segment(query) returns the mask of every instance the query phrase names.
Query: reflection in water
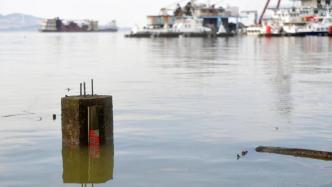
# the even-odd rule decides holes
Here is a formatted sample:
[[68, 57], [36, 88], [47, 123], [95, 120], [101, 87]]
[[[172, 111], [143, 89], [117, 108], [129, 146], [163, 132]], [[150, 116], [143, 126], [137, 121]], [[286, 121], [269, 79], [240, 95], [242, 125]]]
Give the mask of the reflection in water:
[[111, 145], [96, 146], [84, 147], [67, 147], [63, 146], [62, 152], [63, 162], [63, 182], [67, 183], [88, 184], [105, 183], [108, 181], [113, 179], [114, 155], [114, 148], [113, 144]]
[[271, 58], [271, 63], [268, 63], [269, 68], [269, 72], [272, 76], [271, 82], [273, 87], [273, 89], [276, 94], [276, 99], [275, 104], [276, 109], [281, 115], [285, 115], [285, 119], [289, 119], [291, 113], [293, 109], [292, 98], [291, 94], [292, 88], [292, 69], [293, 69], [291, 60], [286, 61], [285, 58], [290, 59], [292, 54], [289, 54], [288, 51], [291, 51], [292, 43], [284, 43], [284, 41], [274, 41], [273, 46], [268, 47], [275, 52], [270, 51], [267, 55], [267, 59]]
[[291, 67], [285, 65], [281, 60], [277, 60], [276, 69], [276, 73], [275, 78], [273, 82], [274, 83], [277, 95], [277, 102], [276, 106], [278, 111], [282, 114], [289, 114], [291, 113], [293, 108], [292, 104], [291, 93], [292, 85], [291, 78], [292, 80], [292, 75], [291, 70], [290, 72]]
[[[204, 71], [208, 71], [208, 73], [213, 73], [212, 67], [213, 69], [216, 64], [215, 60], [216, 61], [219, 55], [217, 46], [218, 44], [218, 40], [212, 39], [203, 39], [199, 38], [195, 39], [185, 39], [173, 40], [155, 40], [151, 42], [147, 51], [152, 51], [151, 55], [157, 55], [158, 59], [158, 62], [153, 62], [159, 64], [153, 64], [165, 68], [186, 68], [194, 70], [201, 70], [200, 74]], [[173, 60], [169, 61], [163, 61], [159, 57], [164, 57], [165, 59], [170, 58]]]

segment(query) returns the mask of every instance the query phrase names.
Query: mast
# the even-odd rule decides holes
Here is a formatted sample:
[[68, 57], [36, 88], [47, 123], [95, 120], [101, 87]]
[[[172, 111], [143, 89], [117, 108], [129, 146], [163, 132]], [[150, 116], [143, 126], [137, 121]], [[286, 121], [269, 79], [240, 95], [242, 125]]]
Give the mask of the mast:
[[259, 19], [259, 20], [258, 24], [261, 25], [264, 15], [267, 9], [270, 2], [270, 0], [267, 0], [267, 1], [261, 15]]

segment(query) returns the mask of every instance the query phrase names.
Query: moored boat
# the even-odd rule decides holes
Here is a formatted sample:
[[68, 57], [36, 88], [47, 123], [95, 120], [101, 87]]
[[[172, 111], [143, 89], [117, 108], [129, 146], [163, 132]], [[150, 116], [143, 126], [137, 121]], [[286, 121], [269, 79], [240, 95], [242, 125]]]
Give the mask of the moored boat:
[[[283, 8], [279, 8], [280, 0], [276, 9], [271, 8], [268, 10], [272, 10], [272, 17], [263, 19], [265, 11], [264, 9], [263, 12], [257, 25], [251, 26], [246, 29], [246, 34], [251, 35], [265, 36], [269, 37], [274, 36], [328, 36], [332, 35], [332, 20], [330, 15], [331, 9], [330, 1], [322, 2], [315, 4], [313, 0], [302, 0], [302, 6], [298, 7]], [[265, 8], [267, 8], [270, 1], [268, 0]]]
[[[124, 36], [129, 37], [227, 37], [234, 36], [236, 32], [236, 24], [229, 23], [229, 18], [238, 16], [238, 9], [233, 7], [226, 8], [220, 7], [216, 7], [215, 5], [199, 4], [192, 0], [182, 8], [178, 3], [175, 9], [162, 8], [160, 15], [154, 16], [148, 16], [148, 25], [141, 29], [137, 27], [133, 28], [131, 32]], [[173, 15], [168, 12], [173, 10]]]
[[332, 18], [328, 10], [325, 15], [321, 17], [314, 17], [311, 22], [310, 21], [307, 25], [307, 31], [306, 35], [313, 36], [332, 36]]

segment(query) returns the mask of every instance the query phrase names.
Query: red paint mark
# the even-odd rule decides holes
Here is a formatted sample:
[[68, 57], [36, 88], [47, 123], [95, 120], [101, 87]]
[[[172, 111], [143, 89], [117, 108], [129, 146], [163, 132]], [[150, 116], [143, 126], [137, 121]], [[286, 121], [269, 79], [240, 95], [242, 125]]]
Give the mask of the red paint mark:
[[89, 152], [90, 156], [94, 158], [98, 158], [100, 155], [100, 141], [99, 130], [90, 130], [89, 133]]

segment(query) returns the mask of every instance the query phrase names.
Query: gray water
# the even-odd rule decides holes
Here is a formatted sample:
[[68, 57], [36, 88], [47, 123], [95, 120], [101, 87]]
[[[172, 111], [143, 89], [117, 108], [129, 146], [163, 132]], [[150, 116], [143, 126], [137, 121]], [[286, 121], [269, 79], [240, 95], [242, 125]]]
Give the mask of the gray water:
[[[0, 33], [0, 186], [81, 186], [79, 181], [67, 185], [66, 174], [75, 175], [80, 169], [66, 171], [67, 156], [61, 142], [61, 112], [60, 99], [65, 95], [74, 95], [79, 93], [79, 83], [94, 78], [96, 94], [113, 94], [114, 104], [114, 150], [108, 149], [105, 167], [101, 171], [108, 175], [108, 182], [93, 186], [133, 186], [137, 187], [154, 186], [255, 186], [332, 186], [332, 162], [270, 154], [256, 153], [255, 148], [260, 145], [304, 148], [328, 151], [332, 151], [332, 38], [320, 37], [292, 38], [267, 38], [245, 37], [210, 39], [195, 38], [163, 39], [128, 39], [123, 37], [123, 33], [114, 34], [110, 33], [91, 34]], [[248, 155], [237, 160], [236, 155], [244, 149], [249, 151]], [[54, 112], [58, 117], [56, 121], [51, 120]], [[65, 88], [73, 88], [68, 94]]]

